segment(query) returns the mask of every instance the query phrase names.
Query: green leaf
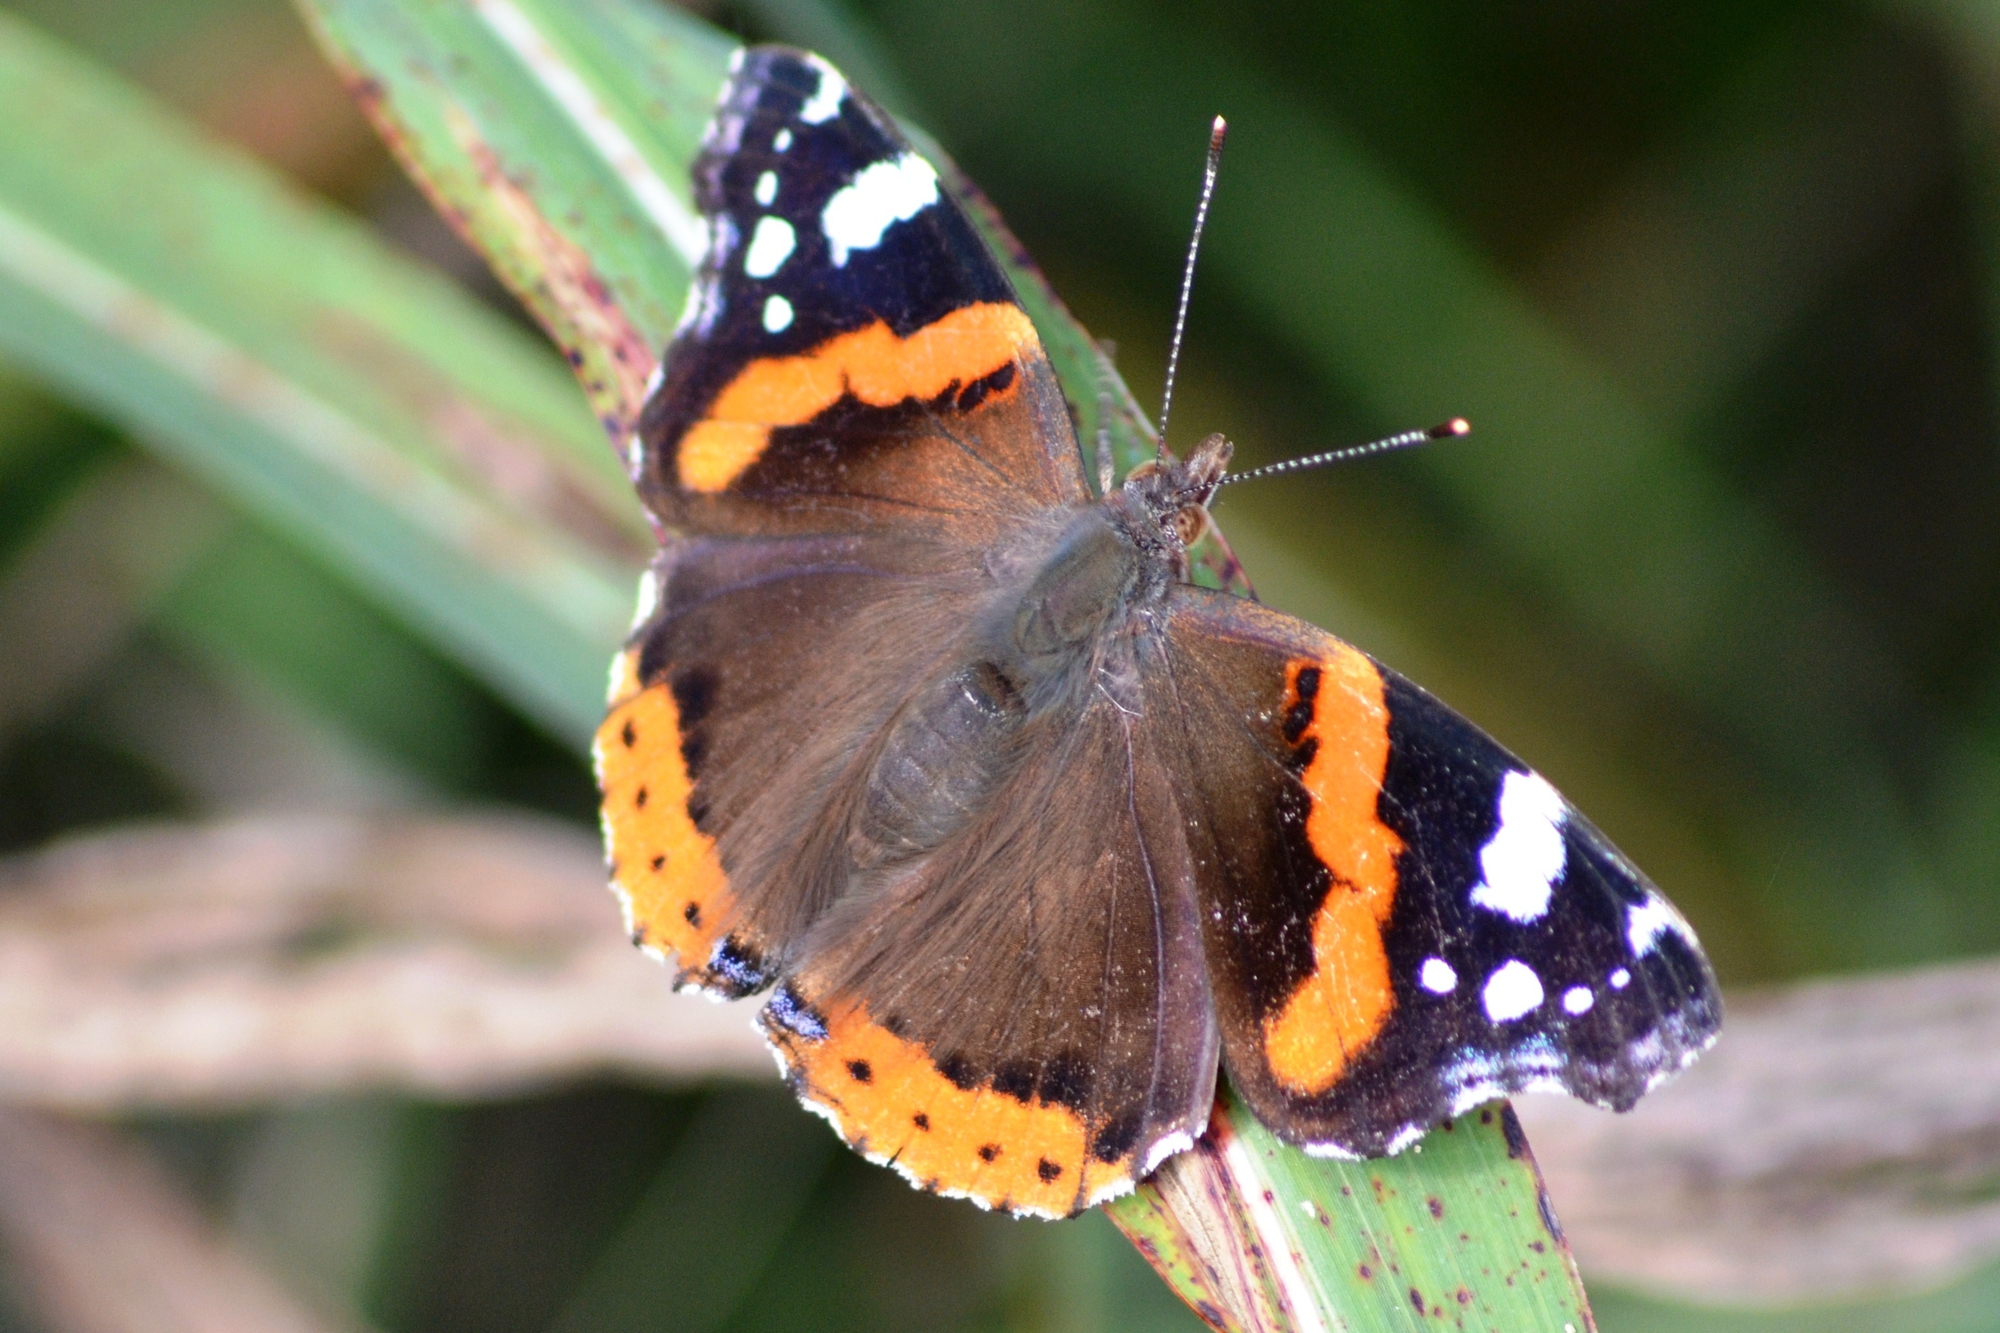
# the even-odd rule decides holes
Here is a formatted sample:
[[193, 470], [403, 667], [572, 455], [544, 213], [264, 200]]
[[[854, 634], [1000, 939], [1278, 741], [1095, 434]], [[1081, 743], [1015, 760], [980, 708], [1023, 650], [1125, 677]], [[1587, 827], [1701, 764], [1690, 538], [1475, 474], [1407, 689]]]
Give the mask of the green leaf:
[[1447, 1319], [1453, 1326], [1574, 1332], [1592, 1327], [1588, 1304], [1518, 1120], [1506, 1102], [1495, 1102], [1444, 1124], [1399, 1156], [1366, 1163], [1314, 1159], [1282, 1143], [1225, 1092], [1208, 1133], [1193, 1150], [1172, 1159], [1133, 1195], [1107, 1206], [1107, 1213], [1189, 1305], [1217, 1328], [1255, 1333], [1321, 1329], [1421, 1329]]
[[263, 169], [204, 140], [127, 85], [73, 57], [19, 21], [0, 14], [0, 121], [36, 131], [0, 136], [0, 350], [127, 428], [329, 559], [555, 731], [580, 741], [600, 716], [605, 655], [621, 636], [645, 533], [627, 487], [554, 358], [434, 273], [393, 255], [353, 222], [288, 190]]
[[320, 0], [301, 6], [326, 50], [393, 151], [433, 201], [541, 322], [575, 367], [593, 407], [612, 439], [627, 436], [650, 373], [676, 324], [706, 234], [690, 203], [689, 169], [735, 42], [672, 7], [587, 0]]

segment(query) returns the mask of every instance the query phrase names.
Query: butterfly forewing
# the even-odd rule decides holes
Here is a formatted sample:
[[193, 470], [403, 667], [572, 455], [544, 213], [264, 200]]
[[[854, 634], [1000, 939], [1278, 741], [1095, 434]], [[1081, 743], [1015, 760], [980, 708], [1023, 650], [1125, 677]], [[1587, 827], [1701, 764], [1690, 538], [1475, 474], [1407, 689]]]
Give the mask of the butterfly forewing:
[[762, 47], [739, 56], [694, 169], [697, 200], [711, 241], [658, 386], [643, 410], [632, 469], [642, 497], [668, 527], [761, 536], [787, 531], [948, 525], [959, 541], [985, 540], [1022, 507], [1077, 503], [1087, 494], [1067, 413], [1038, 337], [1003, 273], [929, 162], [825, 61], [796, 51]]

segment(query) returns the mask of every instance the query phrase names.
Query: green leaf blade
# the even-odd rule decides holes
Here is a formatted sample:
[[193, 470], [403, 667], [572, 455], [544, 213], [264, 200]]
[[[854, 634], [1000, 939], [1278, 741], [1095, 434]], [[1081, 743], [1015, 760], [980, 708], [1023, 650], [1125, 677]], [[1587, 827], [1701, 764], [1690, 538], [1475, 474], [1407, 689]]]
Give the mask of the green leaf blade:
[[[42, 127], [0, 144], [0, 350], [133, 431], [349, 572], [558, 733], [581, 738], [601, 711], [602, 651], [621, 634], [644, 527], [556, 362], [431, 273], [392, 255], [352, 223], [287, 191], [259, 167], [203, 141], [150, 102], [11, 19], [0, 19], [0, 119]], [[510, 494], [495, 480], [524, 458], [539, 468], [539, 483]]]
[[1183, 1299], [1216, 1328], [1249, 1333], [1323, 1329], [1414, 1330], [1446, 1325], [1577, 1333], [1593, 1327], [1587, 1302], [1534, 1161], [1510, 1107], [1499, 1101], [1448, 1122], [1400, 1155], [1361, 1163], [1312, 1158], [1280, 1142], [1232, 1097], [1225, 1097], [1203, 1142], [1168, 1163], [1133, 1195], [1109, 1205], [1107, 1212]]
[[327, 0], [302, 7], [323, 45], [390, 146], [432, 200], [539, 320], [575, 368], [601, 424], [615, 441], [628, 436], [652, 368], [675, 326], [706, 237], [689, 199], [688, 171], [734, 43], [668, 7], [502, 0], [403, 4], [388, 0]]

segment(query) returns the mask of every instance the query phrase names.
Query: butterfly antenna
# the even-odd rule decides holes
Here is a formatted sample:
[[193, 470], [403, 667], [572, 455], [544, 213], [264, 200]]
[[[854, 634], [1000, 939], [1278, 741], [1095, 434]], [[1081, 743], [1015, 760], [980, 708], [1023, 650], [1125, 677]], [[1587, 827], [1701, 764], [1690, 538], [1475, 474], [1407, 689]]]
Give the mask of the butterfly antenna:
[[1213, 122], [1206, 159], [1202, 189], [1186, 258], [1171, 342], [1158, 433], [1158, 456], [1163, 462], [1167, 456], [1167, 431], [1178, 364], [1198, 253], [1219, 169], [1219, 161], [1227, 129], [1225, 118], [1217, 116]]
[[1455, 419], [1429, 428], [1407, 431], [1364, 444], [1273, 463], [1244, 472], [1225, 475], [1216, 483], [1218, 487], [1262, 477], [1306, 470], [1326, 465], [1395, 451], [1432, 441], [1466, 436], [1471, 426], [1462, 418]]

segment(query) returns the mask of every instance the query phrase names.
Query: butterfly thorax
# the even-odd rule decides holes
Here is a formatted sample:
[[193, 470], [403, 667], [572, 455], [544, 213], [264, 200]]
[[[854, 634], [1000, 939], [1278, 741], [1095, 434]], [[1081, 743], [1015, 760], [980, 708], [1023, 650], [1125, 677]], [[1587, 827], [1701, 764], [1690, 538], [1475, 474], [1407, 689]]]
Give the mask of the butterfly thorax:
[[1187, 579], [1187, 543], [1206, 520], [1202, 505], [1226, 465], [1230, 445], [1216, 435], [1184, 462], [1169, 459], [1142, 467], [1102, 501], [1073, 510], [1021, 580], [1000, 591], [960, 662], [900, 709], [877, 751], [854, 822], [849, 848], [858, 871], [890, 866], [923, 854], [953, 834], [1012, 770], [1028, 731], [1045, 718], [1073, 715], [1084, 694], [1101, 692], [1127, 711], [1140, 710], [1136, 638], [1172, 583]]

